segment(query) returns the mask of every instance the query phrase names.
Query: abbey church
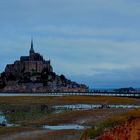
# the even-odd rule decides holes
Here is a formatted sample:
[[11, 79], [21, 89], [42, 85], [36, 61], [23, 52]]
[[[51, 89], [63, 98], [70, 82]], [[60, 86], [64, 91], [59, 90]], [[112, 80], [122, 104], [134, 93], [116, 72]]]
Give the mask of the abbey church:
[[33, 40], [31, 40], [31, 47], [29, 52], [29, 56], [22, 56], [21, 55], [20, 60], [15, 61], [14, 64], [8, 64], [5, 69], [6, 74], [11, 73], [18, 73], [16, 74], [23, 72], [21, 73], [25, 72], [24, 73], [28, 72], [32, 73], [33, 72], [41, 73], [44, 68], [48, 70], [50, 72], [54, 71], [53, 70], [52, 67], [50, 63], [50, 60], [47, 61], [43, 59], [43, 55], [42, 57], [39, 53], [35, 53], [33, 46]]
[[68, 79], [62, 74], [61, 75], [57, 75], [53, 70], [50, 60], [45, 60], [42, 55], [39, 54], [34, 51], [33, 40], [31, 40], [31, 44], [28, 56], [21, 56], [19, 60], [17, 60], [12, 64], [7, 64], [5, 68], [4, 72], [1, 73], [0, 78], [0, 92], [24, 92], [28, 93], [33, 92], [39, 92], [43, 93], [50, 92], [84, 92], [88, 91], [88, 87], [87, 86], [83, 84], [79, 84]]

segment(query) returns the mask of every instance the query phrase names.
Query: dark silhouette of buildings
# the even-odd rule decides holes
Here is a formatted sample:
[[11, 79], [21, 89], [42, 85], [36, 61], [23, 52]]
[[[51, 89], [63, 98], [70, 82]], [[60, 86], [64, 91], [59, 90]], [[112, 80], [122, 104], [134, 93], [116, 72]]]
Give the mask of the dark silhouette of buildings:
[[33, 40], [31, 40], [31, 45], [28, 56], [22, 56], [21, 55], [20, 60], [16, 60], [13, 64], [7, 64], [5, 70], [0, 76], [0, 92], [84, 92], [88, 91], [88, 87], [85, 85], [74, 82], [66, 78], [63, 74], [59, 76], [54, 72], [53, 71], [50, 60], [45, 60], [42, 55], [39, 54], [34, 51], [33, 42]]
[[42, 56], [38, 53], [35, 52], [33, 46], [33, 40], [31, 40], [31, 47], [29, 51], [29, 56], [22, 56], [21, 55], [20, 60], [15, 61], [14, 64], [7, 64], [6, 69], [5, 67], [5, 72], [8, 76], [8, 74], [19, 75], [19, 74], [24, 72], [25, 73], [29, 72], [31, 73], [36, 72], [41, 73], [44, 68], [48, 70], [50, 72], [54, 71], [53, 70], [52, 67], [50, 63], [50, 60], [44, 60], [43, 56]]

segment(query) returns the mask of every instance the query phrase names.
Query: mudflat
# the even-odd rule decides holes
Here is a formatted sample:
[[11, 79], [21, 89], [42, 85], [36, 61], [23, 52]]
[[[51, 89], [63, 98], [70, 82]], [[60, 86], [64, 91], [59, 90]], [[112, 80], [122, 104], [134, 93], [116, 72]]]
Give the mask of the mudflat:
[[[108, 108], [107, 104], [108, 105], [114, 104], [119, 105], [119, 104], [128, 105], [140, 105], [140, 100], [135, 98], [112, 97], [84, 96], [74, 96], [54, 97], [17, 97], [0, 97], [0, 110], [6, 118], [8, 123], [13, 124], [17, 124], [9, 127], [5, 126], [0, 126], [0, 139], [5, 140], [14, 140], [18, 139], [25, 140], [52, 140], [71, 140], [71, 139], [75, 140], [79, 140], [88, 129], [98, 126], [103, 123], [108, 119], [115, 116], [120, 116], [134, 110], [133, 108]], [[100, 104], [104, 106], [101, 108], [79, 109], [72, 109], [68, 108], [61, 110], [57, 110], [52, 106], [65, 105], [73, 105], [76, 104]], [[58, 130], [52, 130], [43, 128], [43, 125], [57, 126], [62, 125], [70, 125], [70, 124], [83, 126], [86, 129], [77, 130], [79, 129], [72, 129], [64, 130], [66, 129]], [[86, 137], [90, 139], [90, 136]]]

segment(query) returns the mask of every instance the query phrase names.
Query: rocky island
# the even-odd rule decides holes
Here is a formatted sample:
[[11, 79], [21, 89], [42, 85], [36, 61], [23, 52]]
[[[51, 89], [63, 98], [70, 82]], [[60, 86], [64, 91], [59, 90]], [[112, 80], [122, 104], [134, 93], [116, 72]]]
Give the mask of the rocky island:
[[52, 68], [50, 60], [45, 60], [41, 54], [35, 52], [33, 46], [33, 40], [31, 40], [31, 47], [29, 51], [29, 55], [27, 56], [22, 56], [21, 55], [20, 60], [16, 60], [13, 64], [7, 64], [4, 71], [0, 75], [0, 92], [26, 92], [30, 93], [31, 92], [35, 93], [40, 92], [38, 93], [51, 92], [86, 92], [88, 91], [88, 87], [87, 86], [83, 84], [79, 84], [68, 79], [62, 74], [63, 75], [57, 75], [53, 70], [53, 66]]

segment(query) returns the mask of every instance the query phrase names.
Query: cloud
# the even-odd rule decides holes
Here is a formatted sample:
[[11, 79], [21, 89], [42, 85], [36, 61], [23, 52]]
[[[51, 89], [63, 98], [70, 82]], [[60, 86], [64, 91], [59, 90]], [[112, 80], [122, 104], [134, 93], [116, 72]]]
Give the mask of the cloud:
[[95, 75], [72, 75], [68, 77], [70, 78], [77, 81], [77, 82], [86, 83], [91, 88], [113, 88], [130, 87], [139, 88], [140, 78], [139, 80], [140, 75], [139, 71], [140, 67], [138, 68], [134, 68], [123, 70], [105, 70]]
[[52, 37], [75, 38], [79, 38], [83, 37], [86, 38], [90, 38], [99, 39], [97, 38], [103, 39], [107, 39], [122, 40], [138, 40], [140, 39], [139, 35], [139, 31], [138, 29], [128, 28], [102, 28], [88, 27], [80, 26], [82, 27], [74, 26], [63, 26], [49, 25], [47, 26], [39, 26], [31, 29], [33, 33], [39, 32], [37, 33], [41, 35], [42, 36], [48, 36], [49, 33], [50, 38], [52, 35]]
[[[140, 66], [139, 61], [139, 60], [140, 42], [133, 42], [128, 41], [124, 42], [112, 40], [103, 39], [93, 40], [95, 39], [79, 38], [80, 39], [68, 38], [69, 39], [63, 38], [46, 38], [40, 37], [37, 42], [36, 39], [34, 44], [34, 46], [37, 51], [44, 55], [45, 58], [53, 60], [54, 64], [54, 65], [58, 66], [57, 71], [59, 68], [60, 63], [62, 67], [65, 67], [67, 65], [66, 69], [62, 68], [65, 69], [66, 73], [70, 73], [70, 70], [78, 74], [83, 74], [87, 72], [90, 74], [94, 74], [92, 73], [100, 70], [98, 69], [109, 69], [107, 70], [116, 69], [122, 69]], [[16, 41], [8, 43], [2, 43], [5, 45], [4, 49], [1, 49], [1, 53], [5, 53], [5, 57], [9, 52], [14, 58], [15, 56], [26, 55], [30, 46], [30, 42], [27, 43], [26, 40], [21, 39], [21, 42], [16, 43]], [[21, 52], [18, 53], [14, 51], [19, 49], [22, 49], [23, 52], [19, 51]], [[81, 72], [80, 69], [84, 69]], [[26, 47], [23, 46], [25, 45]]]
[[29, 27], [36, 26], [39, 24], [44, 25], [48, 24], [65, 25], [63, 24], [72, 25], [88, 25], [92, 26], [92, 25], [100, 27], [106, 26], [110, 27], [115, 26], [121, 26], [125, 27], [129, 25], [129, 26], [133, 26], [134, 21], [136, 25], [139, 25], [135, 21], [139, 21], [138, 17], [140, 13], [140, 8], [139, 10], [140, 2], [136, 1], [124, 0], [113, 0], [115, 1], [109, 0], [58, 0], [23, 0], [25, 1], [18, 0], [14, 0], [10, 2], [7, 0], [0, 2], [0, 10], [1, 24], [4, 23], [8, 24], [9, 26], [13, 26], [21, 28], [23, 23], [25, 27]]
[[[82, 75], [83, 79], [89, 83], [93, 81], [94, 85], [101, 86], [111, 86], [119, 83], [126, 85], [133, 81], [132, 85], [138, 85], [139, 81], [137, 78], [140, 73], [139, 71], [140, 65], [139, 61], [140, 57], [139, 53], [140, 51], [140, 27], [139, 29], [140, 21], [139, 17], [140, 15], [140, 2], [137, 0], [86, 0], [26, 0], [13, 0], [11, 1], [5, 0], [0, 2], [0, 50], [0, 57], [1, 61], [0, 70], [2, 71], [7, 63], [11, 63], [22, 55], [27, 55], [30, 45], [30, 39], [32, 35], [34, 38], [34, 46], [36, 51], [41, 53], [46, 59], [51, 59], [55, 71], [59, 73], [63, 73], [68, 76], [75, 75]], [[107, 78], [111, 82], [105, 82]]]

